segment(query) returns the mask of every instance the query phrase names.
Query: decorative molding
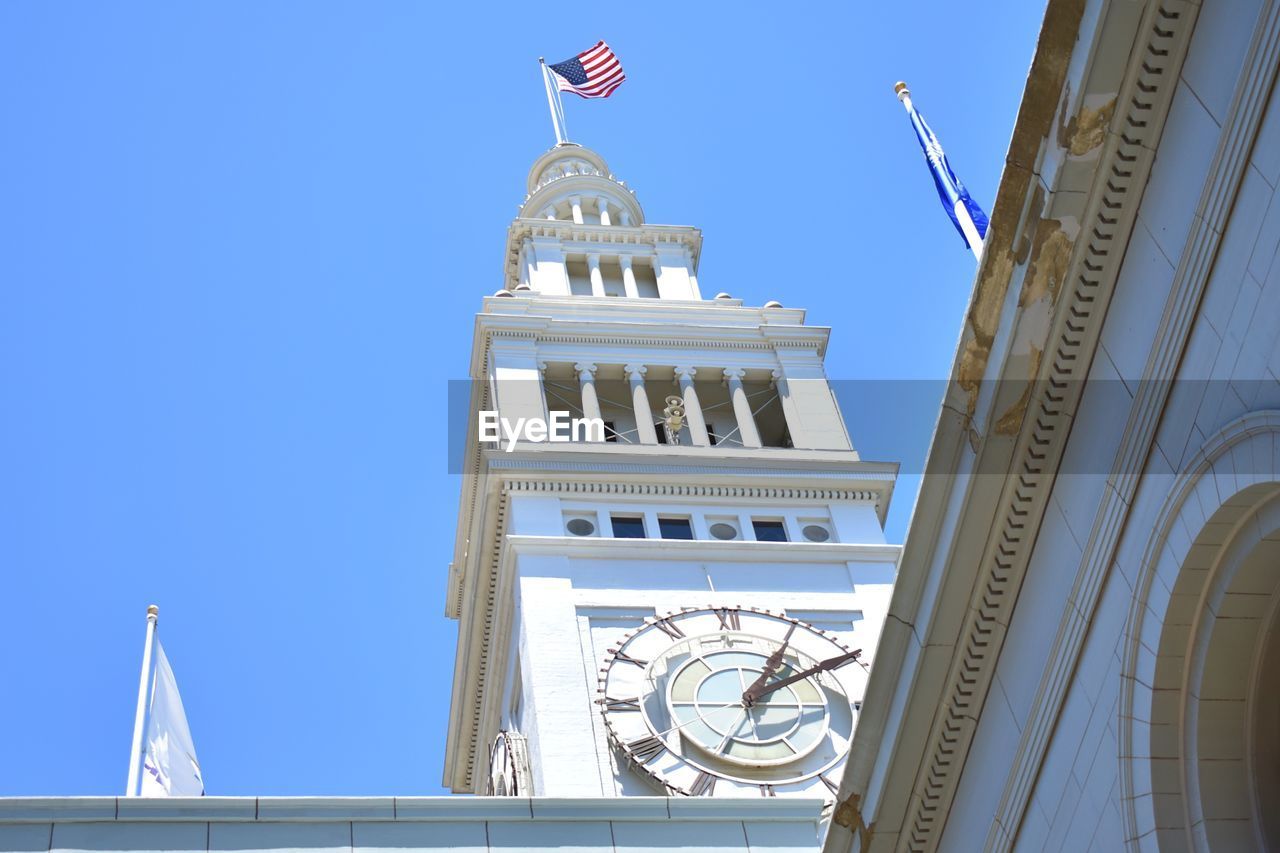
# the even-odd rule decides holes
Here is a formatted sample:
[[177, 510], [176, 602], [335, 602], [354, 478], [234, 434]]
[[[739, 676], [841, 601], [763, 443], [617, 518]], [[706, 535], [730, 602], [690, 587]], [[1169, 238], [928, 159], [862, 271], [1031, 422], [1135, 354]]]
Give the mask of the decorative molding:
[[[736, 467], [699, 464], [693, 460], [683, 464], [664, 462], [622, 462], [593, 460], [589, 461], [507, 458], [516, 454], [492, 453], [489, 468], [495, 472], [525, 469], [551, 473], [559, 471], [574, 473], [678, 475], [706, 477], [721, 476], [760, 478], [821, 479], [876, 481], [892, 484], [897, 478], [897, 466], [886, 466], [879, 469], [861, 470], [862, 465], [879, 467], [881, 463], [862, 463], [824, 458], [799, 460], [811, 464], [844, 465], [843, 471], [805, 467]], [[598, 486], [629, 488], [638, 484], [628, 483], [599, 483], [587, 481], [577, 485], [594, 488]], [[760, 450], [736, 448], [738, 458]], [[703, 488], [697, 484], [678, 484], [678, 488]], [[608, 453], [589, 446], [583, 452]], [[690, 456], [705, 456], [708, 449], [702, 447], [703, 453], [691, 453]], [[784, 453], [795, 452], [791, 449], [768, 448]], [[842, 451], [818, 451], [824, 455]], [[521, 442], [516, 447], [536, 446]], [[646, 447], [667, 448], [662, 445]]]
[[1193, 220], [1152, 352], [1142, 374], [1151, 379], [1140, 383], [1110, 475], [1113, 488], [1106, 489], [1083, 554], [1071, 598], [1076, 607], [1066, 609], [1049, 656], [1049, 661], [1036, 694], [986, 844], [986, 850], [1010, 850], [1028, 803], [1089, 629], [1089, 615], [1094, 612], [1117, 549], [1145, 465], [1216, 256], [1280, 62], [1280, 2], [1269, 0], [1246, 61], [1197, 210], [1203, 212]]
[[[1194, 9], [1172, 0], [1160, 0], [1148, 6], [1108, 138], [1100, 156], [1085, 216], [1073, 247], [1039, 369], [1018, 415], [1016, 448], [992, 528], [929, 735], [896, 846], [914, 853], [936, 850], [985, 704], [1012, 611], [1018, 596], [1106, 312], [1123, 259], [1194, 24]], [[997, 830], [997, 844], [1008, 844], [1013, 831]]]
[[902, 546], [891, 544], [784, 542], [764, 542], [745, 540], [713, 540], [616, 539], [611, 537], [547, 536], [509, 535], [506, 542], [512, 555], [549, 554], [598, 559], [610, 558], [625, 559], [650, 557], [647, 551], [665, 555], [678, 554], [692, 560], [730, 560], [736, 562], [776, 562], [783, 557], [789, 562], [817, 564], [828, 563], [844, 564], [853, 561], [896, 562]]
[[624, 225], [587, 225], [565, 220], [518, 218], [509, 226], [504, 266], [505, 288], [512, 291], [519, 279], [518, 261], [524, 239], [549, 238], [565, 243], [591, 244], [641, 249], [656, 252], [659, 246], [678, 245], [688, 250], [696, 268], [702, 243], [702, 235], [699, 229], [687, 226]]
[[[666, 347], [674, 345], [690, 346], [692, 342], [685, 336], [652, 334], [648, 335], [617, 335], [582, 333], [550, 333], [527, 329], [485, 328], [486, 341], [493, 338], [514, 339], [532, 339], [539, 343], [546, 343], [604, 346]], [[717, 340], [705, 338], [697, 340], [695, 345], [699, 349], [727, 349], [769, 352], [782, 348], [815, 350], [820, 357], [824, 354], [827, 343], [826, 335], [816, 335], [806, 338], [794, 338], [781, 341], [758, 341], [727, 338]], [[592, 297], [578, 297], [584, 299]]]
[[[576, 334], [544, 334], [535, 336], [539, 343], [557, 343], [628, 346], [669, 346], [674, 343], [688, 345], [689, 341], [685, 338], [654, 336], [623, 336]], [[699, 340], [696, 345], [700, 348], [752, 350], [768, 351], [774, 348], [766, 342], [761, 342], [726, 340]], [[812, 345], [816, 347], [821, 345], [816, 339]]]
[[[488, 667], [484, 665], [490, 655], [495, 624], [492, 615], [499, 577], [499, 566], [505, 542], [505, 533], [508, 511], [507, 497], [504, 493], [499, 496], [495, 517], [495, 534], [490, 540], [491, 545], [488, 558], [484, 561], [485, 575], [478, 580], [485, 590], [483, 598], [485, 605], [478, 646], [475, 652], [479, 665], [464, 667], [463, 672], [475, 672], [476, 676], [470, 690], [471, 698], [467, 732], [460, 738], [460, 742], [467, 745], [464, 764], [464, 784], [474, 791], [478, 790], [476, 774], [477, 760], [487, 756], [484, 747], [485, 733], [482, 728], [482, 716], [488, 672]], [[455, 756], [455, 761], [462, 756]]]
[[605, 482], [568, 482], [537, 480], [505, 480], [502, 487], [508, 492], [545, 494], [647, 496], [727, 498], [753, 498], [787, 500], [833, 500], [866, 503], [876, 503], [884, 497], [882, 493], [869, 490], [778, 488], [739, 486], [715, 486]]

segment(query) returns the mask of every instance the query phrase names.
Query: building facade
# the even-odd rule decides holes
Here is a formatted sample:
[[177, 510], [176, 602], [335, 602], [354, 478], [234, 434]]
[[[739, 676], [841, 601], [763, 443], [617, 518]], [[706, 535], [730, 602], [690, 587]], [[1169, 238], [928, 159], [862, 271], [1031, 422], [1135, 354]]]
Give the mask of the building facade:
[[[1050, 0], [1032, 63], [911, 527], [901, 553], [880, 532], [897, 470], [859, 459], [824, 376], [825, 328], [806, 325], [802, 310], [701, 295], [698, 230], [649, 224], [635, 196], [593, 151], [560, 145], [534, 163], [521, 212], [507, 234], [503, 285], [478, 314], [467, 395], [463, 489], [447, 607], [459, 630], [444, 777], [458, 798], [136, 800], [111, 798], [0, 799], [0, 850], [509, 850], [957, 851], [1280, 850], [1280, 335], [1280, 0]], [[589, 427], [566, 441], [547, 441], [557, 410]]]
[[786, 853], [820, 849], [846, 763], [901, 549], [886, 543], [882, 529], [898, 468], [859, 459], [822, 365], [830, 329], [805, 324], [805, 312], [775, 303], [752, 308], [724, 293], [704, 300], [696, 273], [702, 237], [695, 227], [650, 225], [636, 197], [595, 152], [567, 142], [541, 156], [530, 171], [524, 203], [507, 236], [503, 283], [476, 318], [465, 418], [467, 437], [456, 467], [463, 474], [454, 557], [448, 572], [447, 615], [459, 623], [444, 780], [462, 798], [221, 798], [181, 799], [81, 798], [0, 801], [0, 850], [639, 850], [659, 848]]
[[[492, 412], [508, 423], [549, 419], [556, 411], [605, 423], [595, 441], [483, 440], [476, 414], [471, 415], [448, 614], [460, 622], [445, 780], [458, 793], [510, 792], [559, 797], [675, 796], [832, 798], [839, 780], [891, 586], [898, 548], [885, 544], [882, 525], [897, 467], [861, 461], [852, 446], [822, 366], [829, 329], [804, 325], [804, 311], [779, 306], [749, 307], [725, 294], [704, 301], [696, 275], [701, 234], [691, 227], [649, 225], [635, 197], [592, 150], [565, 143], [534, 163], [520, 215], [508, 231], [506, 287], [487, 299], [476, 323], [470, 412]], [[741, 697], [777, 650], [793, 672], [856, 649], [863, 657], [743, 707]], [[665, 413], [677, 410], [679, 430]]]
[[1268, 0], [1221, 2], [1053, 0], [1048, 8], [1005, 167], [966, 323], [901, 564], [827, 850], [1243, 851], [1280, 849], [1276, 655], [1280, 607], [1280, 291], [1280, 96], [1274, 87], [1280, 53], [1280, 6]]

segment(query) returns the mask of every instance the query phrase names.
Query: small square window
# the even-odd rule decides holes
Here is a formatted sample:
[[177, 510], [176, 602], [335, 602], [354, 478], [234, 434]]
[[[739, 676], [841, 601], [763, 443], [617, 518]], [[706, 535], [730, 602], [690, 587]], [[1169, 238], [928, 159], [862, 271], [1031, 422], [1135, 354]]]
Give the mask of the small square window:
[[646, 538], [643, 516], [633, 516], [611, 515], [611, 521], [614, 538], [630, 538], [641, 539]]
[[752, 524], [757, 541], [780, 542], [788, 541], [783, 521], [753, 519]]
[[669, 518], [659, 517], [658, 521], [661, 538], [676, 540], [690, 540], [694, 539], [690, 518]]

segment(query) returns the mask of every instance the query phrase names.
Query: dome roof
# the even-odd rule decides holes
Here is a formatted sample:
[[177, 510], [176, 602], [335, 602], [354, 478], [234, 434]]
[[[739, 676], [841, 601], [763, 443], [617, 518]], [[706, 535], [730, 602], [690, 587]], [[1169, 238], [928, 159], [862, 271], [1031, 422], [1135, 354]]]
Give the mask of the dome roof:
[[530, 170], [527, 182], [527, 195], [521, 207], [521, 216], [537, 217], [541, 209], [566, 197], [575, 195], [590, 196], [604, 195], [617, 205], [629, 211], [632, 225], [644, 223], [643, 211], [632, 190], [612, 175], [606, 162], [599, 154], [575, 143], [563, 143], [552, 148], [537, 159]]

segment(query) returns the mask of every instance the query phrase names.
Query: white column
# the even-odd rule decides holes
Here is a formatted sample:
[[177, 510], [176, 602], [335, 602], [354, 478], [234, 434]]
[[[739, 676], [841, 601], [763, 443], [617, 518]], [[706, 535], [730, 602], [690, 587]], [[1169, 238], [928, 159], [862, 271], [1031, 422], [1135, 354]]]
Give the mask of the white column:
[[740, 368], [729, 368], [724, 370], [724, 376], [729, 392], [741, 440], [744, 447], [757, 448], [762, 447], [762, 443], [742, 381], [746, 371]]
[[546, 418], [546, 403], [536, 343], [531, 340], [494, 335], [491, 342], [488, 376], [491, 388], [490, 407], [513, 423], [519, 418]]
[[655, 250], [654, 264], [660, 299], [691, 300], [698, 298], [689, 265], [689, 256], [683, 247], [660, 243]]
[[571, 288], [563, 248], [558, 238], [554, 236], [532, 237], [533, 248], [533, 257], [536, 264], [533, 279], [529, 284], [533, 289], [544, 295], [571, 295]]
[[635, 364], [626, 364], [624, 370], [630, 383], [634, 415], [636, 420], [638, 440], [641, 444], [653, 445], [657, 444], [657, 437], [653, 413], [651, 409], [646, 390], [644, 377], [647, 371], [645, 365]]
[[524, 281], [532, 287], [536, 268], [536, 254], [532, 240], [526, 238], [522, 243], [522, 247], [524, 262]]
[[554, 207], [549, 204], [543, 211], [544, 217], [549, 220], [556, 220], [556, 213]]
[[[593, 363], [580, 362], [575, 364], [580, 383], [583, 415], [587, 419], [601, 419], [602, 417], [596, 389], [594, 382], [594, 375], [597, 370], [597, 365]], [[588, 429], [587, 435], [592, 434]]]
[[685, 419], [689, 432], [691, 443], [695, 446], [710, 446], [710, 440], [705, 421], [696, 390], [694, 379], [696, 372], [695, 368], [688, 366], [678, 366], [674, 368], [677, 383], [681, 391], [685, 408]]
[[581, 198], [576, 196], [570, 198], [573, 222], [580, 225], [584, 222], [582, 213]]
[[602, 297], [606, 295], [604, 288], [602, 273], [600, 266], [600, 255], [595, 253], [587, 254], [587, 261], [592, 295]]
[[620, 211], [620, 224], [624, 226], [629, 226], [632, 224], [630, 214], [624, 207]]
[[695, 270], [695, 266], [693, 256], [691, 251], [687, 250], [685, 254], [687, 261], [688, 278], [691, 291], [691, 299], [701, 299], [699, 286]]
[[838, 406], [816, 351], [778, 350], [779, 367], [773, 374], [793, 445], [797, 448], [845, 450], [853, 449]]
[[630, 255], [622, 255], [618, 257], [622, 272], [625, 297], [634, 298], [639, 298], [638, 289], [632, 264], [632, 259]]
[[598, 196], [597, 202], [600, 218], [600, 224], [607, 226], [612, 225], [608, 204], [608, 200], [603, 196]]

